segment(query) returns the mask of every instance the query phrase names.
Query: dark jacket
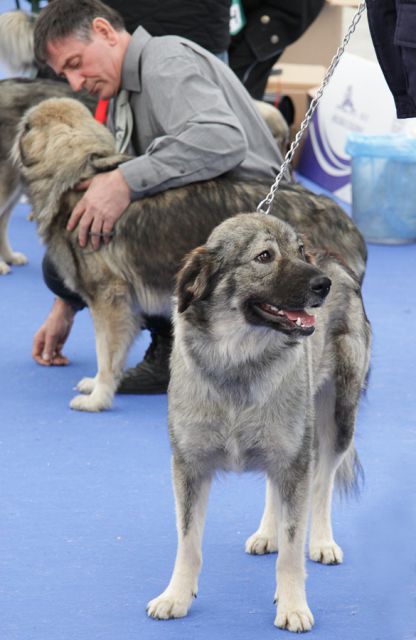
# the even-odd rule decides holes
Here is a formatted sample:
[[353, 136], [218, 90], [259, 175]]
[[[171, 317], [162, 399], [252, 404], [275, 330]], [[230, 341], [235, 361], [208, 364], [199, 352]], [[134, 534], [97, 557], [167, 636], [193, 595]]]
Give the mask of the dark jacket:
[[405, 118], [416, 117], [416, 0], [367, 0], [367, 11], [371, 36], [379, 63], [394, 99], [398, 118]]
[[243, 0], [243, 6], [247, 22], [244, 32], [244, 37], [257, 60], [265, 60], [273, 56], [278, 51], [282, 51], [301, 36], [319, 13], [324, 4], [324, 0], [270, 0], [263, 2], [255, 0]]
[[230, 66], [246, 87], [254, 99], [263, 99], [268, 77], [273, 66], [283, 52], [286, 47], [298, 39], [316, 17], [324, 4], [324, 0], [270, 0], [263, 2], [255, 0], [243, 0], [242, 3], [246, 19], [246, 24], [232, 39], [228, 53]]
[[110, 6], [118, 11], [123, 16], [128, 32], [133, 33], [140, 24], [153, 36], [176, 35], [190, 39], [213, 53], [227, 51], [230, 40], [229, 29], [231, 0], [172, 0], [103, 0]]

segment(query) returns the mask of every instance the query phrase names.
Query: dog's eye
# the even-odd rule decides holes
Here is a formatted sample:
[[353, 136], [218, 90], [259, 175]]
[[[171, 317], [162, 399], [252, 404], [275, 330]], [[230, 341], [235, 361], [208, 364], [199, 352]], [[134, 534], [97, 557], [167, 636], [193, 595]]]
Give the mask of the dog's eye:
[[27, 121], [25, 124], [24, 128], [24, 132], [26, 133], [30, 131], [31, 130], [31, 126], [30, 122]]
[[301, 243], [300, 243], [298, 248], [299, 254], [302, 259], [305, 259], [305, 254], [304, 245]]
[[256, 261], [262, 263], [267, 263], [271, 261], [272, 259], [272, 255], [270, 251], [266, 250], [261, 253], [255, 258]]

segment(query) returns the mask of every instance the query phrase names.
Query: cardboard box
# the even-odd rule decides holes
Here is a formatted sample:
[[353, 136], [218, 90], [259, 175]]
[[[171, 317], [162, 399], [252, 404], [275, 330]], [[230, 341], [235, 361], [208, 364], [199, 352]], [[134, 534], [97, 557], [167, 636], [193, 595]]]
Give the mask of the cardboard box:
[[[301, 64], [281, 64], [278, 62], [275, 69], [279, 71], [279, 74], [269, 76], [264, 99], [268, 102], [278, 105], [282, 97], [286, 96], [290, 98], [294, 109], [294, 121], [290, 128], [290, 136], [292, 141], [298, 131], [311, 101], [310, 94], [311, 90], [321, 85], [326, 70], [323, 66], [317, 65]], [[299, 154], [299, 150], [294, 158], [294, 167]]]
[[316, 19], [301, 37], [294, 43], [286, 48], [280, 59], [281, 63], [290, 63], [322, 65], [328, 67], [344, 37], [347, 25], [345, 23], [345, 12], [346, 8], [352, 8], [357, 9], [359, 5], [358, 0], [327, 0], [327, 1]]

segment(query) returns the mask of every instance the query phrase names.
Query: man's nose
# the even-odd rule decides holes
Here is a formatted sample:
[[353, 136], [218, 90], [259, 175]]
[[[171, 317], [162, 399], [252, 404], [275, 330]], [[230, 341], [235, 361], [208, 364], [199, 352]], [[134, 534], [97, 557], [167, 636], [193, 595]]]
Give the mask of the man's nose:
[[84, 83], [84, 79], [83, 77], [78, 71], [74, 70], [67, 70], [65, 73], [66, 78], [71, 87], [75, 92], [80, 91], [83, 87]]

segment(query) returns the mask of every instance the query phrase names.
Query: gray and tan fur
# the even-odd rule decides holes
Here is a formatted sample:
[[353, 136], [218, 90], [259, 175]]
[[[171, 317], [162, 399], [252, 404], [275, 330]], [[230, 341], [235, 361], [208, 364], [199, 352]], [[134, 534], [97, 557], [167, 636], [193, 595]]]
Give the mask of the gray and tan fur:
[[[176, 273], [184, 256], [192, 249], [204, 243], [215, 226], [236, 213], [253, 210], [270, 186], [260, 182], [237, 182], [228, 177], [195, 184], [157, 194], [132, 203], [117, 223], [113, 240], [97, 252], [79, 247], [76, 231], [68, 234], [66, 223], [75, 204], [82, 195], [73, 188], [81, 180], [115, 167], [126, 158], [114, 153], [114, 140], [108, 130], [93, 119], [86, 107], [74, 100], [62, 98], [46, 100], [28, 111], [20, 123], [13, 153], [18, 168], [25, 183], [40, 237], [47, 246], [51, 258], [68, 287], [78, 293], [88, 304], [93, 318], [96, 336], [98, 372], [96, 377], [82, 380], [77, 388], [83, 393], [72, 400], [71, 405], [75, 409], [97, 411], [110, 407], [129, 347], [139, 331], [143, 315], [162, 314], [169, 318]], [[308, 238], [309, 244], [339, 254], [361, 280], [364, 274], [366, 255], [365, 242], [349, 218], [332, 200], [313, 195], [298, 185], [284, 186], [275, 201], [273, 214], [289, 221]]]
[[29, 74], [33, 77], [37, 73], [37, 68], [34, 59], [34, 40], [33, 35], [36, 16], [23, 11], [18, 10], [16, 11], [5, 12], [0, 15], [0, 58], [10, 69], [13, 73], [20, 74]]
[[178, 547], [174, 571], [166, 590], [148, 604], [148, 615], [162, 619], [185, 616], [198, 589], [198, 578], [202, 562], [201, 543], [210, 482], [217, 471], [263, 471], [267, 478], [265, 509], [258, 530], [246, 541], [246, 551], [255, 555], [278, 551], [275, 625], [297, 632], [310, 630], [314, 622], [305, 594], [304, 549], [309, 509], [311, 513], [309, 549], [310, 559], [327, 564], [342, 563], [343, 552], [334, 540], [331, 522], [332, 491], [337, 474], [349, 485], [353, 483], [356, 458], [353, 439], [358, 403], [369, 365], [371, 333], [362, 302], [359, 283], [356, 277], [335, 258], [318, 254], [313, 262], [303, 253], [302, 241], [292, 227], [270, 215], [250, 214], [233, 217], [216, 227], [205, 245], [191, 252], [178, 276], [174, 339], [169, 392], [169, 426], [173, 457], [173, 481], [177, 513]]
[[19, 121], [27, 110], [41, 101], [53, 97], [74, 97], [89, 105], [91, 111], [95, 106], [96, 100], [85, 94], [75, 94], [66, 83], [49, 80], [34, 80], [19, 78], [21, 79], [8, 79], [0, 81], [0, 275], [10, 274], [10, 265], [19, 265], [26, 264], [27, 260], [23, 254], [13, 250], [9, 239], [8, 228], [10, 217], [23, 192], [23, 187], [18, 168], [12, 163], [11, 151], [16, 134]]
[[20, 252], [14, 251], [10, 243], [8, 231], [9, 220], [13, 210], [23, 193], [22, 186], [17, 169], [11, 162], [10, 153], [19, 120], [28, 109], [43, 100], [53, 97], [72, 97], [82, 101], [93, 110], [97, 101], [85, 93], [75, 94], [65, 82], [43, 79], [33, 80], [38, 71], [34, 58], [33, 32], [37, 16], [18, 10], [4, 13], [0, 14], [0, 60], [15, 74], [29, 76], [24, 78], [12, 78], [0, 81], [0, 275], [10, 274], [12, 265], [22, 265], [27, 263], [27, 257]]

